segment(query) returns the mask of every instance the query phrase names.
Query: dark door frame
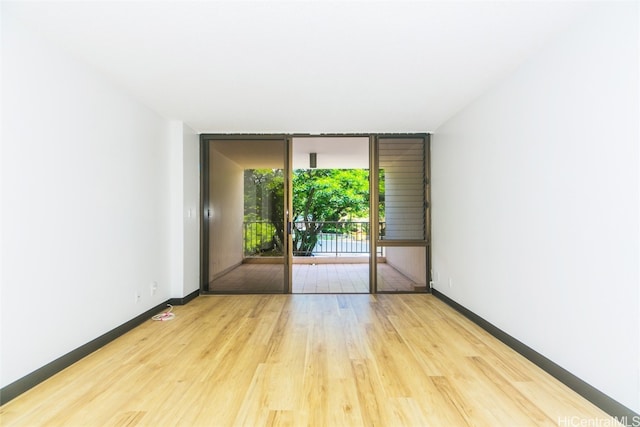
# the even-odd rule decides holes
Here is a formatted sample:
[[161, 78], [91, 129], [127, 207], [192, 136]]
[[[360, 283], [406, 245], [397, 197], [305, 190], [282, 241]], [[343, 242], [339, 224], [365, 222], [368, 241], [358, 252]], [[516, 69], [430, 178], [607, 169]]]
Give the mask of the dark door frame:
[[[425, 239], [423, 243], [426, 248], [426, 283], [430, 284], [432, 280], [431, 273], [431, 230], [430, 167], [430, 133], [325, 133], [321, 134], [299, 133], [251, 134], [230, 134], [204, 133], [200, 136], [200, 276], [200, 294], [214, 293], [209, 289], [208, 275], [209, 243], [209, 219], [211, 215], [209, 201], [209, 140], [282, 140], [285, 145], [285, 173], [287, 177], [285, 181], [285, 224], [289, 222], [288, 213], [291, 208], [291, 151], [293, 138], [312, 137], [369, 137], [370, 192], [370, 246], [369, 293], [374, 294], [378, 292], [376, 283], [377, 267], [378, 230], [379, 222], [378, 216], [374, 214], [378, 211], [377, 145], [380, 138], [423, 138], [425, 145]], [[286, 271], [283, 293], [291, 293], [291, 266], [292, 258], [290, 254], [291, 236], [288, 234], [284, 264]], [[430, 292], [430, 285], [425, 291]]]

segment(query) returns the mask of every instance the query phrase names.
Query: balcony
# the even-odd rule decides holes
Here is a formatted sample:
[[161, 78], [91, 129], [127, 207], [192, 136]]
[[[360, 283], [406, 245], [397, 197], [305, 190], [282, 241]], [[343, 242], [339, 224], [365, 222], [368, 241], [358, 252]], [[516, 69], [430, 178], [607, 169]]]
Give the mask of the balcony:
[[[300, 221], [292, 224], [293, 239], [298, 242], [299, 249], [305, 227], [323, 227], [308, 244], [313, 249], [294, 251], [291, 289], [293, 293], [369, 293], [370, 234], [368, 221], [330, 221], [318, 223]], [[268, 221], [252, 221], [243, 223], [244, 257], [240, 264], [224, 271], [210, 282], [211, 289], [224, 292], [277, 292], [282, 291], [284, 280], [282, 241], [286, 230], [284, 223], [275, 223]], [[424, 282], [417, 278], [411, 278], [387, 259], [391, 252], [388, 248], [378, 248], [377, 259], [377, 290], [383, 292], [412, 292], [425, 290]], [[380, 224], [383, 232], [384, 224]]]

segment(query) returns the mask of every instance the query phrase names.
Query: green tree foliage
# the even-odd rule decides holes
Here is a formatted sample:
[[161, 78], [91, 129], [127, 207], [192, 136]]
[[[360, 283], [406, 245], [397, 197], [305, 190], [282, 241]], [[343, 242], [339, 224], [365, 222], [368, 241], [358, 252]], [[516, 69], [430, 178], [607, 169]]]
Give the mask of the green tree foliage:
[[269, 253], [275, 255], [282, 255], [283, 251], [284, 232], [283, 211], [284, 198], [283, 191], [284, 176], [281, 169], [251, 169], [244, 172], [244, 206], [245, 236], [245, 255], [253, 255], [257, 253]]
[[326, 227], [326, 223], [346, 219], [368, 217], [369, 194], [368, 181], [368, 171], [357, 169], [300, 169], [293, 172], [293, 217], [298, 225], [294, 228], [293, 243], [294, 255], [310, 256], [316, 244], [319, 234]]
[[[368, 217], [369, 203], [369, 170], [353, 169], [299, 169], [293, 171], [293, 210], [291, 218], [295, 223], [293, 230], [293, 255], [311, 255], [321, 231], [326, 230], [331, 231], [326, 223], [336, 221]], [[285, 225], [283, 221], [283, 189], [284, 177], [281, 170], [256, 169], [245, 171], [245, 221], [268, 221], [270, 225], [245, 236], [246, 242], [256, 252], [268, 247], [281, 254], [285, 235]]]

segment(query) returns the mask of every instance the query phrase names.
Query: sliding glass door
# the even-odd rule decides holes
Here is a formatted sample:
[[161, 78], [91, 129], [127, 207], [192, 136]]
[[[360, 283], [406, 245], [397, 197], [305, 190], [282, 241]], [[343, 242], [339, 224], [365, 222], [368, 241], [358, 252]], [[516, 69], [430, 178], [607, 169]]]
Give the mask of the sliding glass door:
[[205, 280], [202, 286], [206, 292], [239, 293], [280, 293], [288, 291], [288, 240], [286, 224], [287, 177], [287, 142], [284, 136], [211, 136], [203, 139], [203, 157], [208, 165], [203, 170], [203, 198], [204, 218], [203, 225], [204, 236], [203, 260], [207, 261], [203, 269]]
[[405, 135], [292, 136], [286, 135], [201, 135], [202, 186], [201, 290], [206, 293], [321, 293], [428, 292], [429, 274], [429, 136], [425, 134]]

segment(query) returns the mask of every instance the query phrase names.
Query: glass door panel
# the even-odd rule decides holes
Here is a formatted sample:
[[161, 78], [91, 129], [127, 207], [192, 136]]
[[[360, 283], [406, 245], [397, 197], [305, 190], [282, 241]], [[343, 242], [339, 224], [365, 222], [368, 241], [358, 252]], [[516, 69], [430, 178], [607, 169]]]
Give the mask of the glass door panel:
[[227, 137], [213, 137], [207, 141], [208, 147], [207, 208], [206, 212], [207, 219], [208, 261], [206, 290], [210, 292], [237, 293], [281, 293], [287, 291], [287, 240], [285, 223], [286, 157], [286, 142], [283, 137]]
[[380, 254], [377, 258], [375, 267], [376, 287], [377, 292], [422, 292], [427, 291], [429, 250], [428, 237], [428, 166], [428, 135], [404, 135], [402, 136], [380, 136], [375, 138], [376, 164], [377, 169], [378, 211], [377, 223], [378, 233], [376, 244]]
[[384, 256], [378, 257], [377, 270], [376, 274], [377, 278], [377, 292], [424, 292], [427, 288], [427, 256], [426, 247], [403, 245], [405, 246], [387, 246], [383, 247], [383, 251]]

